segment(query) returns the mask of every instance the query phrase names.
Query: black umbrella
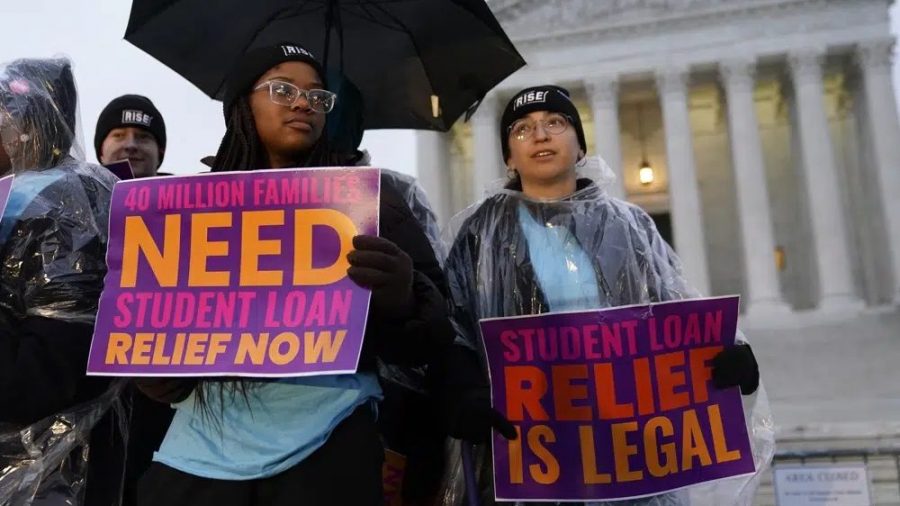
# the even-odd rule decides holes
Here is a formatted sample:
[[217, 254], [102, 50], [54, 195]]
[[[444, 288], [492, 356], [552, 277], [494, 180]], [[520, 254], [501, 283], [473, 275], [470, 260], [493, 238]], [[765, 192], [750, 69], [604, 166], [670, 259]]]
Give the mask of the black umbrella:
[[338, 67], [360, 89], [366, 109], [364, 128], [402, 128], [448, 130], [460, 115], [482, 98], [493, 87], [525, 63], [483, 0], [134, 0], [125, 38], [183, 76], [211, 97], [222, 99], [224, 78], [238, 57], [249, 49], [286, 42], [299, 43], [326, 61], [329, 67]]

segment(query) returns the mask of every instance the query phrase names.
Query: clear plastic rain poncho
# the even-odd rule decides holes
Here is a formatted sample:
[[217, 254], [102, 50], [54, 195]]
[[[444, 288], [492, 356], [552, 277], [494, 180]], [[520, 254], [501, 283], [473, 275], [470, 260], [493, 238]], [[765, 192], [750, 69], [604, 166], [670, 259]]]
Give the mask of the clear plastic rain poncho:
[[[117, 408], [121, 383], [83, 377], [90, 337], [83, 331], [94, 323], [104, 276], [110, 194], [116, 179], [107, 169], [84, 162], [77, 134], [77, 91], [68, 59], [28, 59], [0, 66], [0, 137], [3, 151], [0, 162], [11, 166], [1, 168], [16, 175], [0, 227], [0, 381], [0, 505], [54, 504], [81, 505], [87, 472], [89, 433], [111, 408]], [[73, 380], [39, 393], [16, 394], [48, 382], [46, 375], [58, 373], [61, 362], [71, 369]], [[40, 321], [43, 329], [56, 329], [55, 335], [27, 330]], [[80, 351], [61, 356], [60, 349]], [[25, 411], [16, 403], [34, 406]]]
[[[660, 236], [651, 218], [639, 207], [608, 196], [605, 189], [615, 177], [602, 159], [589, 157], [579, 163], [577, 191], [569, 197], [556, 201], [535, 201], [502, 183], [482, 201], [465, 210], [452, 220], [448, 236], [454, 238], [446, 264], [458, 344], [474, 348], [484, 361], [478, 326], [479, 319], [544, 313], [554, 311], [609, 307], [694, 298], [701, 296], [684, 278], [677, 255]], [[751, 505], [761, 476], [774, 455], [774, 427], [764, 388], [761, 384], [756, 393], [743, 397], [745, 412], [757, 474], [718, 481], [648, 498], [587, 504], [626, 506]], [[563, 248], [566, 264], [563, 273], [538, 264], [530, 258], [529, 232], [523, 229], [538, 226], [556, 235], [550, 247]], [[443, 500], [446, 505], [465, 504], [464, 480], [458, 449], [451, 452]], [[493, 504], [489, 451], [478, 447], [475, 460], [482, 504]], [[547, 284], [555, 295], [551, 301], [542, 284]], [[747, 342], [740, 333], [737, 340]]]
[[[445, 256], [443, 242], [440, 236], [440, 230], [436, 216], [429, 203], [423, 190], [414, 177], [386, 169], [382, 169], [382, 180], [390, 185], [401, 195], [413, 214], [431, 244], [434, 251], [436, 260], [441, 263]], [[379, 359], [378, 363], [379, 375], [384, 379], [420, 394], [426, 394], [425, 377], [425, 369], [421, 367], [409, 367], [387, 364]]]

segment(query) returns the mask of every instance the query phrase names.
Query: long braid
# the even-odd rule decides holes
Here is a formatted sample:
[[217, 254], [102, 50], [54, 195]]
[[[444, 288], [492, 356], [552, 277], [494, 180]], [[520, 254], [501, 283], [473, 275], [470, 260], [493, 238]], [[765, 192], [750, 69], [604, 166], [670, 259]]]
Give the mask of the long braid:
[[213, 172], [254, 170], [266, 167], [264, 149], [258, 135], [249, 102], [247, 96], [242, 96], [233, 104], [231, 114], [227, 117], [226, 131], [214, 160], [212, 170]]

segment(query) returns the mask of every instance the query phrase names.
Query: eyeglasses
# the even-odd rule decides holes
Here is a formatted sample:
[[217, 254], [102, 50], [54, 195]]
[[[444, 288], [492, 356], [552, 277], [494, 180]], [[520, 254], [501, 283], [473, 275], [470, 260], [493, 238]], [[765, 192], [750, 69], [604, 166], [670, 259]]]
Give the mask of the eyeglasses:
[[293, 107], [301, 97], [305, 99], [309, 108], [318, 113], [328, 113], [333, 109], [337, 97], [335, 93], [326, 90], [318, 89], [305, 90], [287, 82], [276, 80], [269, 80], [257, 86], [253, 91], [268, 87], [270, 100], [274, 103], [282, 106]]
[[534, 134], [539, 123], [544, 131], [552, 135], [558, 135], [564, 132], [570, 123], [566, 116], [558, 114], [549, 115], [545, 118], [537, 121], [529, 119], [522, 119], [515, 122], [509, 127], [509, 135], [519, 141], [523, 142], [531, 138]]

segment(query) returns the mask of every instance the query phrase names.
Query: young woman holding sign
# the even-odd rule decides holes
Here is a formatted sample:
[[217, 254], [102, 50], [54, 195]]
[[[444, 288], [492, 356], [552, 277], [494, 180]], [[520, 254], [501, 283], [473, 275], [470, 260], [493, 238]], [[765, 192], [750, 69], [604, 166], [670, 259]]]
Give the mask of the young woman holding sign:
[[[382, 394], [375, 370], [376, 358], [388, 363], [421, 364], [429, 361], [434, 350], [453, 339], [442, 297], [428, 276], [442, 277], [429, 241], [399, 194], [383, 178], [380, 208], [380, 237], [356, 236], [347, 276], [373, 291], [360, 371], [355, 374], [282, 379], [275, 381], [226, 380], [216, 381], [144, 380], [140, 387], [153, 398], [177, 403], [177, 412], [165, 440], [141, 486], [140, 499], [143, 504], [190, 505], [382, 505], [382, 465], [384, 454], [375, 423], [375, 404]], [[292, 43], [252, 50], [239, 61], [227, 82], [224, 106], [227, 130], [212, 167], [214, 172], [276, 168], [340, 166], [351, 162], [330, 148], [322, 130], [337, 97], [328, 90], [320, 63], [306, 50]]]
[[[583, 310], [684, 299], [699, 296], [683, 277], [678, 258], [658, 233], [651, 218], [640, 208], [609, 196], [603, 187], [611, 181], [612, 174], [599, 159], [586, 158], [586, 142], [579, 115], [566, 89], [555, 86], [541, 86], [517, 92], [505, 108], [500, 127], [502, 156], [508, 168], [508, 180], [503, 188], [454, 220], [461, 223], [446, 264], [451, 293], [453, 316], [460, 334], [446, 367], [453, 371], [484, 371], [483, 347], [480, 342], [479, 320], [485, 318]], [[447, 388], [449, 433], [472, 442], [488, 442], [492, 428], [508, 438], [517, 432], [503, 416], [491, 409], [488, 384], [475, 385], [462, 381]], [[758, 366], [749, 345], [743, 344], [722, 351], [713, 362], [713, 381], [718, 388], [740, 386], [743, 395], [754, 394], [759, 384]], [[688, 505], [687, 493], [675, 492], [654, 497], [613, 503], [617, 505]], [[484, 457], [481, 482], [490, 484], [490, 457]], [[484, 503], [493, 503], [489, 484], [481, 487]], [[740, 491], [735, 489], [733, 496], [716, 504], [734, 504]], [[611, 458], [600, 455], [598, 461]]]

